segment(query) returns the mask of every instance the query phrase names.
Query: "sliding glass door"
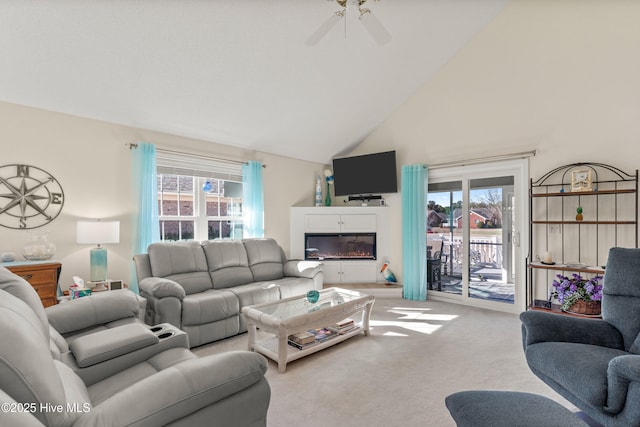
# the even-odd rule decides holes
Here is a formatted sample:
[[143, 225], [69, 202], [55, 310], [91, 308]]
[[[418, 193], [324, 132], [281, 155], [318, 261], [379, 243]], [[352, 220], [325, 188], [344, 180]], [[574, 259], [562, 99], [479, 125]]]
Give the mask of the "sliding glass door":
[[427, 287], [431, 297], [458, 300], [462, 303], [512, 312], [518, 312], [524, 310], [524, 259], [521, 230], [526, 230], [526, 181], [527, 173], [526, 160], [451, 168], [430, 170], [428, 179], [427, 208]]

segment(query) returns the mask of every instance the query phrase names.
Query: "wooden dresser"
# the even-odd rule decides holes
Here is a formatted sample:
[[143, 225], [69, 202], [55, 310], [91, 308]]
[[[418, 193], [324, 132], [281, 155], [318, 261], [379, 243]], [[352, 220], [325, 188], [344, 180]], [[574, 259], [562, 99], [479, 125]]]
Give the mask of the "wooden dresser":
[[44, 307], [48, 307], [57, 303], [57, 292], [58, 282], [61, 270], [61, 263], [57, 262], [30, 262], [26, 261], [23, 263], [21, 262], [11, 263], [5, 267], [12, 272], [22, 277], [30, 283], [39, 295]]

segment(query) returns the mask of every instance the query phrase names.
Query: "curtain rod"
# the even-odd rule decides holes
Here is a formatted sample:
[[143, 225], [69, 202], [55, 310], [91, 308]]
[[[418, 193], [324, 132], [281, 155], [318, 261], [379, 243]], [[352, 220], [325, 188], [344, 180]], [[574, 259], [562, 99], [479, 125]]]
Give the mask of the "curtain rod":
[[[243, 161], [228, 159], [217, 157], [210, 156], [191, 153], [182, 152], [174, 150], [164, 149], [160, 148], [156, 148], [156, 151], [160, 153], [172, 154], [176, 154], [178, 155], [196, 157], [202, 159], [206, 159], [219, 161], [237, 164], [247, 164], [247, 162]], [[137, 148], [138, 144], [136, 143], [128, 143], [127, 145], [129, 149], [133, 149]], [[266, 164], [262, 164], [262, 168], [266, 168]]]
[[458, 166], [464, 166], [472, 164], [482, 163], [490, 161], [507, 160], [532, 157], [536, 155], [536, 150], [528, 151], [483, 157], [476, 158], [463, 160], [453, 161], [435, 164], [431, 165], [427, 165], [429, 170], [447, 167]]

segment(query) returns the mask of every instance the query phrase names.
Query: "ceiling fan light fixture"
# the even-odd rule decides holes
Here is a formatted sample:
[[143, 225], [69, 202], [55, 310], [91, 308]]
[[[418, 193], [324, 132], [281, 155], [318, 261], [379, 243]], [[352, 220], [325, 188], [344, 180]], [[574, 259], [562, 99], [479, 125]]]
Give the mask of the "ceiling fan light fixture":
[[341, 10], [336, 12], [332, 15], [309, 37], [305, 43], [306, 45], [313, 46], [317, 44], [322, 38], [324, 38], [329, 31], [345, 16], [345, 10]]
[[[311, 46], [316, 45], [320, 40], [326, 36], [329, 32], [340, 20], [346, 16], [347, 10], [350, 6], [357, 8], [359, 12], [359, 20], [377, 43], [381, 45], [388, 43], [392, 39], [391, 35], [370, 9], [363, 7], [367, 0], [334, 0], [342, 9], [331, 16], [308, 38], [305, 44]], [[346, 19], [345, 21], [345, 34], [346, 32]]]
[[391, 41], [392, 37], [391, 35], [382, 24], [378, 18], [367, 8], [360, 8], [360, 14], [359, 19], [363, 25], [378, 44], [383, 45]]

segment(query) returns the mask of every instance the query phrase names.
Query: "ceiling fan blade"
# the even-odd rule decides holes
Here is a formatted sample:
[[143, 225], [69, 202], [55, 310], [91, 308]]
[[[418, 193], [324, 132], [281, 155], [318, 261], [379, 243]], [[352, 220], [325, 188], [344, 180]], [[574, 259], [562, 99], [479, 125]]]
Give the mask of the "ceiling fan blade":
[[363, 25], [371, 35], [378, 44], [382, 45], [388, 43], [392, 38], [391, 34], [390, 34], [375, 15], [368, 9], [362, 9], [359, 18]]
[[337, 12], [324, 21], [324, 22], [307, 40], [304, 44], [311, 46], [316, 45], [321, 39], [325, 37], [328, 32], [341, 20], [344, 15], [344, 12]]

